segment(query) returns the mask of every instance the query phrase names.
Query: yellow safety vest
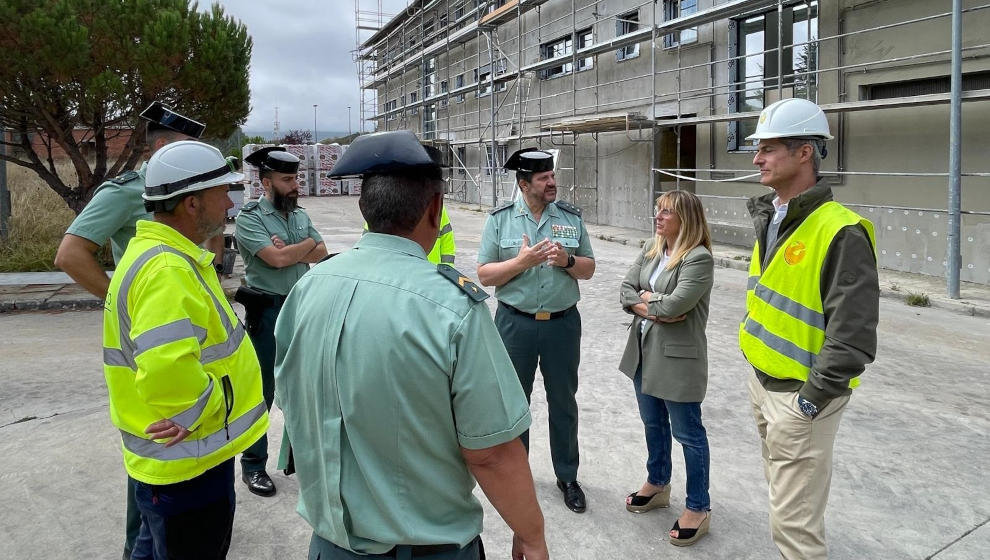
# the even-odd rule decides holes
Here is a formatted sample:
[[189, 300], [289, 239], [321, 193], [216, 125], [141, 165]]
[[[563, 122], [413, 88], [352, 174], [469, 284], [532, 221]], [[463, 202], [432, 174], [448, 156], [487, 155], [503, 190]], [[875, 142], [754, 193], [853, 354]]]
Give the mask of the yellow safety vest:
[[[757, 369], [774, 378], [806, 381], [816, 357], [824, 343], [826, 322], [821, 294], [821, 271], [829, 248], [836, 234], [844, 227], [859, 224], [866, 229], [875, 252], [875, 237], [872, 223], [834, 201], [829, 201], [817, 208], [785, 239], [778, 241], [779, 248], [766, 268], [761, 269], [759, 240], [755, 245], [750, 265], [746, 302], [747, 313], [739, 327], [739, 345], [749, 363]], [[850, 389], [859, 385], [859, 378], [854, 378], [849, 382]]]
[[[260, 368], [253, 346], [226, 299], [212, 265], [213, 253], [203, 250], [168, 225], [144, 220], [137, 221], [137, 232], [123, 256], [109, 285], [104, 314], [104, 372], [109, 391], [111, 420], [121, 433], [125, 468], [131, 477], [149, 484], [169, 484], [191, 479], [245, 450], [266, 432], [269, 420], [262, 392]], [[150, 424], [166, 418], [192, 431], [182, 442], [165, 448], [165, 440], [152, 440], [143, 432]]]
[[[447, 264], [452, 266], [455, 261], [456, 245], [453, 230], [445, 207], [443, 206], [441, 214], [440, 227], [437, 240], [426, 258], [433, 264]], [[364, 232], [368, 232], [368, 225], [365, 221], [363, 227]]]

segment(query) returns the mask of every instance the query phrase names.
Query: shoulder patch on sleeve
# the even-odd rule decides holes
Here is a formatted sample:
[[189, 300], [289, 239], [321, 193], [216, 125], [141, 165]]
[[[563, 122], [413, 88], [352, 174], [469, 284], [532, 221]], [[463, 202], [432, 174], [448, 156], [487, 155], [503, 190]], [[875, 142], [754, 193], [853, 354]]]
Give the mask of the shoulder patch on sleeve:
[[127, 183], [136, 179], [141, 176], [135, 171], [131, 170], [126, 172], [111, 179], [110, 178], [110, 182], [120, 185]]
[[473, 300], [477, 302], [483, 301], [489, 297], [487, 293], [476, 285], [472, 280], [455, 269], [451, 266], [443, 264], [437, 266], [438, 272], [447, 279], [456, 285]]
[[256, 199], [247, 203], [242, 206], [241, 212], [250, 212], [254, 210], [258, 207], [259, 203]]
[[513, 207], [516, 204], [512, 201], [503, 203], [503, 204], [494, 208], [490, 211], [490, 214], [495, 214], [509, 208]]
[[557, 201], [556, 204], [558, 208], [574, 215], [581, 216], [582, 212], [580, 208], [569, 203], [564, 201]]

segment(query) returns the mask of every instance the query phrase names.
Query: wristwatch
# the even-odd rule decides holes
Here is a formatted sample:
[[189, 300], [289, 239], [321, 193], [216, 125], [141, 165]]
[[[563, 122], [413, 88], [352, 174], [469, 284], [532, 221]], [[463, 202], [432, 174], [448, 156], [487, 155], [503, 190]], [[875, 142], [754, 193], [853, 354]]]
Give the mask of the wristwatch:
[[818, 407], [812, 402], [799, 395], [797, 401], [800, 409], [803, 414], [808, 417], [812, 419], [818, 415], [819, 411]]
[[573, 267], [575, 264], [575, 257], [572, 255], [568, 255], [568, 258], [566, 266], [564, 267], [565, 269]]

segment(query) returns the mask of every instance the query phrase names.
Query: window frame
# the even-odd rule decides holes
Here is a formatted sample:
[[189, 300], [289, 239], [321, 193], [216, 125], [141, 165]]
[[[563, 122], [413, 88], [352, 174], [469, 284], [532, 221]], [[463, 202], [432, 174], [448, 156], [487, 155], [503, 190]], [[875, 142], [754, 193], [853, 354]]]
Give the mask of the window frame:
[[[638, 30], [641, 24], [639, 17], [639, 9], [616, 16], [616, 37], [622, 36]], [[621, 62], [639, 57], [640, 54], [639, 43], [635, 43], [621, 48], [615, 51], [617, 62]]]
[[[669, 21], [687, 15], [697, 13], [698, 9], [698, 0], [663, 0], [663, 21]], [[663, 36], [663, 49], [669, 49], [681, 46], [698, 43], [698, 27], [693, 27], [688, 29], [682, 30], [674, 33], [670, 33]], [[689, 2], [693, 4], [693, 9], [685, 13], [684, 8], [684, 4]], [[685, 33], [689, 38], [685, 39]]]

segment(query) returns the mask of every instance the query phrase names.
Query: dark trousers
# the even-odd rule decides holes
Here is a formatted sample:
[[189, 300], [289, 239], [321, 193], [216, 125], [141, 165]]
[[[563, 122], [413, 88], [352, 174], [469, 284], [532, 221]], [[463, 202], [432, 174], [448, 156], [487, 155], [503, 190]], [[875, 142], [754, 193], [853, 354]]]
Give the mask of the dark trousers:
[[190, 480], [168, 485], [151, 485], [133, 479], [136, 500], [142, 519], [142, 533], [151, 534], [154, 560], [204, 560], [225, 559], [229, 548], [236, 502], [233, 484], [233, 460], [231, 459]]
[[[258, 309], [248, 313], [246, 320], [246, 328], [256, 352], [260, 365], [261, 370], [263, 394], [268, 410], [270, 410], [273, 402], [274, 394], [274, 378], [275, 344], [274, 332], [275, 324], [281, 305]], [[268, 457], [268, 440], [266, 432], [241, 455], [241, 466], [243, 472], [265, 471]]]
[[142, 560], [152, 557], [150, 534], [141, 535], [141, 515], [135, 499], [135, 488], [133, 479], [128, 478], [126, 492], [125, 535], [125, 544], [123, 556], [123, 560]]
[[[409, 560], [414, 558], [422, 560], [485, 560], [484, 548], [480, 535], [463, 548], [458, 549], [452, 545], [428, 546], [411, 546], [401, 545], [397, 546], [387, 553], [366, 555], [354, 553], [320, 537], [314, 533], [311, 539], [308, 560], [371, 560], [386, 559]], [[436, 550], [441, 548], [450, 548], [453, 550]]]
[[[578, 410], [575, 397], [578, 386], [578, 369], [580, 361], [581, 319], [576, 305], [559, 317], [542, 321], [522, 315], [499, 304], [495, 317], [495, 323], [529, 402], [538, 365], [542, 374], [548, 403], [550, 447], [554, 470], [558, 479], [565, 482], [576, 481], [579, 464], [578, 435]], [[520, 437], [528, 450], [528, 430]]]

